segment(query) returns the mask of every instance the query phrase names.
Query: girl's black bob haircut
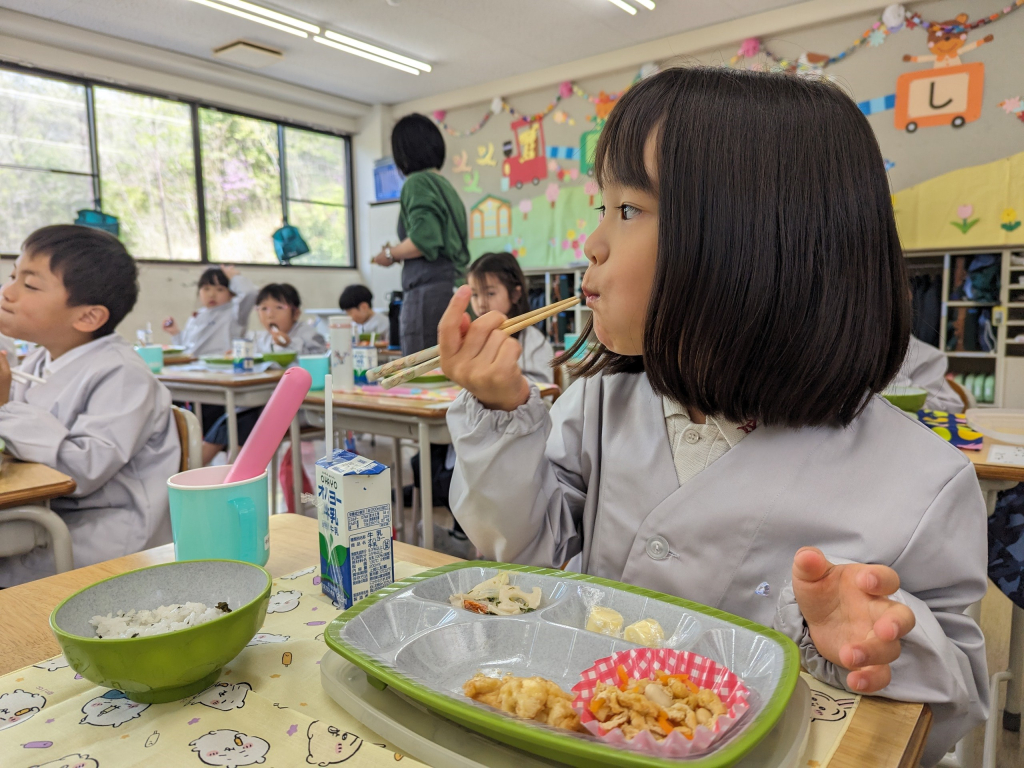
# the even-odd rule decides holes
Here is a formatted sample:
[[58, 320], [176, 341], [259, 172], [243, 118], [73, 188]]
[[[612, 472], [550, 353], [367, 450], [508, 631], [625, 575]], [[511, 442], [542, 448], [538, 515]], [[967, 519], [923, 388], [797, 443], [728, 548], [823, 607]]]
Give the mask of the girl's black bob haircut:
[[[655, 392], [687, 406], [740, 423], [752, 419], [769, 426], [848, 425], [897, 372], [907, 350], [911, 321], [907, 278], [881, 153], [867, 120], [849, 97], [829, 82], [782, 74], [699, 67], [665, 70], [630, 87], [614, 108], [599, 140], [594, 164], [597, 181], [647, 191], [658, 198], [658, 249], [655, 276], [646, 316], [642, 357], [617, 356], [599, 344], [576, 369], [577, 375], [645, 371]], [[644, 156], [648, 140], [656, 141], [656, 178], [646, 168]], [[585, 343], [590, 327], [570, 354]]]
[[198, 288], [208, 285], [218, 286], [226, 288], [230, 291], [230, 280], [221, 267], [208, 267], [201, 275], [198, 282]]
[[440, 131], [430, 118], [418, 113], [412, 113], [399, 120], [392, 130], [391, 141], [393, 158], [398, 169], [406, 176], [418, 171], [441, 168], [444, 163], [446, 151], [445, 143]]
[[[511, 302], [511, 307], [508, 313], [508, 317], [515, 317], [526, 313], [530, 311], [528, 288], [525, 276], [515, 256], [507, 252], [490, 252], [482, 255], [470, 265], [467, 276], [476, 279], [483, 279], [487, 275], [492, 275], [505, 287]], [[521, 332], [516, 332], [513, 337], [518, 338]]]
[[301, 309], [301, 298], [296, 288], [290, 284], [286, 283], [273, 283], [265, 285], [259, 292], [256, 301], [257, 306], [269, 299], [283, 303], [295, 309]]

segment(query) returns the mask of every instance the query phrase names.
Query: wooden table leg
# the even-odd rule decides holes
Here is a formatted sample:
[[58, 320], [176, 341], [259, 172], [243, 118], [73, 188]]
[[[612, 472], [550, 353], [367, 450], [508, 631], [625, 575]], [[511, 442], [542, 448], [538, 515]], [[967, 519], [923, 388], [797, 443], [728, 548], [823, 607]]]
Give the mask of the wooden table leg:
[[226, 409], [228, 433], [228, 463], [232, 463], [235, 459], [239, 450], [237, 417], [234, 399], [234, 392], [229, 388], [225, 388]]
[[433, 504], [431, 459], [429, 435], [429, 425], [421, 420], [418, 424], [418, 432], [420, 455], [420, 488], [421, 516], [423, 532], [423, 547], [429, 550], [434, 550], [433, 529]]

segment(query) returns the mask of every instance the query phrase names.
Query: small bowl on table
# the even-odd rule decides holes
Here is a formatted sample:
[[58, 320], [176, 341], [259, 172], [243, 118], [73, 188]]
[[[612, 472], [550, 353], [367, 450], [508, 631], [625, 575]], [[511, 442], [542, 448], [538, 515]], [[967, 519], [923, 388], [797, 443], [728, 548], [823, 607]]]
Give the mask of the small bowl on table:
[[903, 411], [916, 414], [924, 405], [928, 395], [927, 391], [923, 389], [915, 387], [891, 386], [882, 391], [881, 395], [892, 404]]
[[[192, 696], [215, 683], [222, 668], [242, 650], [262, 627], [268, 609], [272, 578], [266, 570], [250, 563], [228, 560], [198, 560], [169, 563], [135, 570], [97, 582], [65, 599], [52, 611], [49, 624], [70, 666], [85, 678], [101, 686], [122, 691], [130, 700], [143, 703], [162, 703]], [[161, 634], [127, 638], [98, 638], [89, 619], [124, 611], [150, 609], [188, 602], [203, 603], [211, 608], [224, 601], [232, 611], [202, 624]]]
[[264, 361], [276, 363], [283, 368], [285, 368], [297, 359], [297, 352], [272, 352], [270, 353], [262, 353], [262, 357]]

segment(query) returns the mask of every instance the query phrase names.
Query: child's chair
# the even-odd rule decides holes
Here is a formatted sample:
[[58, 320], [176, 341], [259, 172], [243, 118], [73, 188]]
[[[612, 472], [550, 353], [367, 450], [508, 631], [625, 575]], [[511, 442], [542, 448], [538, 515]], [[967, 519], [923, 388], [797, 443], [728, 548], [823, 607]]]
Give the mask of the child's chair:
[[62, 573], [74, 569], [73, 557], [70, 533], [64, 521], [54, 512], [47, 507], [38, 505], [28, 505], [0, 510], [0, 557], [20, 555], [30, 552], [37, 546], [48, 546], [53, 552], [56, 573]]
[[178, 433], [181, 446], [181, 459], [179, 471], [184, 471], [198, 468], [202, 466], [202, 440], [203, 436], [200, 421], [192, 411], [173, 405], [171, 407]]

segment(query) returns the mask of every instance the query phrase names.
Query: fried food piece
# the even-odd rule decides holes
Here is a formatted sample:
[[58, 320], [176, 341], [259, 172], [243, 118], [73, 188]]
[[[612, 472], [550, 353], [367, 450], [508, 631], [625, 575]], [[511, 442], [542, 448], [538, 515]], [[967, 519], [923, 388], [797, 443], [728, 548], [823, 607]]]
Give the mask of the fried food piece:
[[469, 698], [512, 714], [519, 718], [532, 720], [571, 731], [583, 731], [578, 715], [572, 707], [573, 696], [563, 690], [556, 684], [542, 677], [519, 678], [508, 674], [499, 680], [479, 673], [462, 685], [464, 694]]
[[620, 684], [597, 683], [589, 710], [601, 724], [604, 732], [620, 727], [626, 739], [631, 739], [643, 731], [649, 731], [656, 740], [662, 740], [674, 731], [679, 731], [686, 739], [692, 739], [699, 724], [712, 729], [718, 716], [726, 714], [727, 710], [716, 693], [709, 689], [698, 688], [686, 675], [669, 675], [662, 671], [655, 672], [657, 680], [636, 680], [627, 676], [624, 668], [620, 666], [618, 673]]

